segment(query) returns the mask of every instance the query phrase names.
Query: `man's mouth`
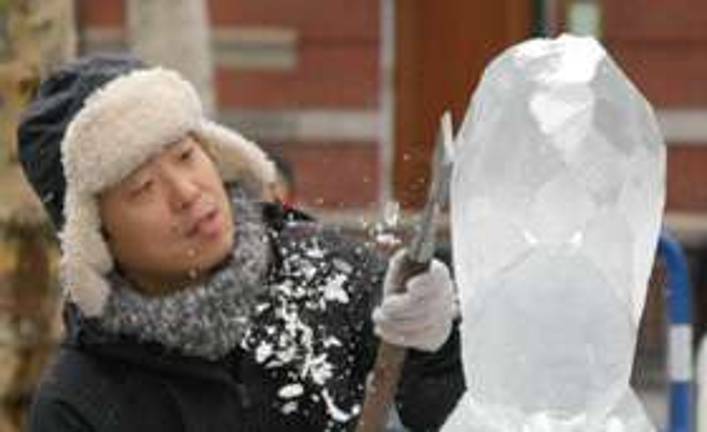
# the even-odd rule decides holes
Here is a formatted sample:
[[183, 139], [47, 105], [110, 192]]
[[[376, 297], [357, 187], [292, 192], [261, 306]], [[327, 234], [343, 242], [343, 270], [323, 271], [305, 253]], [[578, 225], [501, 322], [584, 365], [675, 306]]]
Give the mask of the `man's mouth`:
[[213, 233], [219, 226], [215, 223], [217, 221], [219, 213], [217, 208], [213, 208], [208, 211], [199, 217], [193, 222], [189, 226], [186, 232], [186, 237], [192, 237], [196, 235], [200, 232], [207, 234]]

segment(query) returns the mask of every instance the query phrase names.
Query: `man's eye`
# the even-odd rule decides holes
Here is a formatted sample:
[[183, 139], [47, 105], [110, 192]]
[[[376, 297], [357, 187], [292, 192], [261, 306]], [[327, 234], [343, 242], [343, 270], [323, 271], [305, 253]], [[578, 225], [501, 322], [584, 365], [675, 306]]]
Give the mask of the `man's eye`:
[[150, 191], [152, 189], [153, 185], [153, 181], [151, 180], [146, 180], [140, 184], [135, 188], [131, 191], [133, 196], [137, 196], [145, 193]]
[[194, 149], [190, 148], [183, 151], [179, 154], [179, 159], [183, 161], [186, 161], [192, 158], [193, 154], [193, 150]]

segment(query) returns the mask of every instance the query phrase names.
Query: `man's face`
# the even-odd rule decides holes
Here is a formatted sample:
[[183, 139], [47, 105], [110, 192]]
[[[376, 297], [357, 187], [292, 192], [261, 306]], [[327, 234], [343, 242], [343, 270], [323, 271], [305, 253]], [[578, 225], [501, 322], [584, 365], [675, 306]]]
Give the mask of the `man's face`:
[[234, 228], [228, 196], [215, 166], [200, 144], [189, 136], [167, 148], [119, 183], [103, 192], [99, 199], [101, 217], [111, 252], [122, 271], [137, 284], [139, 289], [147, 294], [157, 295], [164, 294], [199, 277], [224, 259], [232, 249]]

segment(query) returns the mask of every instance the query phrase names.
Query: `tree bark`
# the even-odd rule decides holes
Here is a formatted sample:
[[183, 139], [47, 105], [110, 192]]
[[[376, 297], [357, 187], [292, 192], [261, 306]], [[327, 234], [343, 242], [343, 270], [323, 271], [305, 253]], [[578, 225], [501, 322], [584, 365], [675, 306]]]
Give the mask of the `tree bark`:
[[76, 56], [77, 46], [77, 38], [73, 0], [44, 0], [40, 2], [25, 0], [7, 0], [0, 5], [0, 25], [2, 41], [0, 51], [0, 148], [0, 168], [9, 162], [16, 161], [16, 144], [15, 131], [19, 117], [40, 79], [46, 76], [52, 69]]

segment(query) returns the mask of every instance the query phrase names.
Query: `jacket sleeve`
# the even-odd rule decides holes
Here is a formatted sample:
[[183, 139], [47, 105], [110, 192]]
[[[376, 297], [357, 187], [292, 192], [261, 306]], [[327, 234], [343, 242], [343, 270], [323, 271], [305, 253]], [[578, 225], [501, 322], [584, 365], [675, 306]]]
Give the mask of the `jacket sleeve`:
[[28, 422], [30, 432], [93, 432], [94, 430], [78, 411], [63, 401], [47, 397], [38, 397], [33, 403], [30, 412]]
[[455, 322], [451, 334], [447, 341], [437, 352], [429, 353], [410, 349], [402, 372], [396, 399], [396, 406], [402, 422], [410, 431], [434, 431], [440, 429], [465, 390], [460, 345], [459, 322]]

